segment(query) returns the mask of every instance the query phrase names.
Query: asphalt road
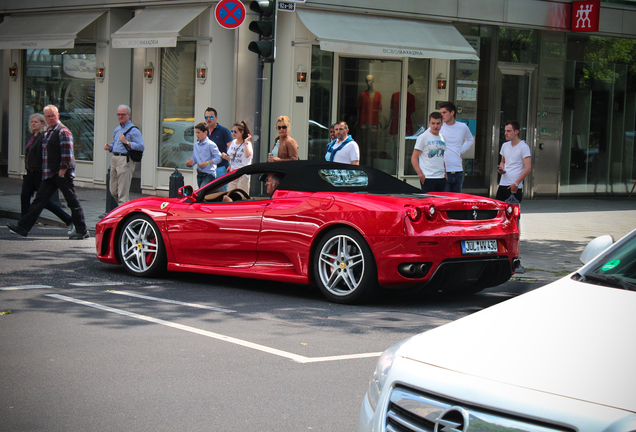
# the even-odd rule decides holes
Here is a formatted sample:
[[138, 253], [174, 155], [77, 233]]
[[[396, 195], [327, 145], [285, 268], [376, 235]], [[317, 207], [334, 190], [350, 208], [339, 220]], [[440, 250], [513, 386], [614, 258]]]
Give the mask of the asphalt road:
[[70, 241], [62, 228], [36, 226], [26, 239], [9, 232], [0, 218], [0, 340], [0, 431], [322, 431], [355, 431], [360, 405], [379, 353], [400, 340], [467, 315], [537, 287], [538, 283], [513, 281], [466, 298], [439, 294], [417, 297], [384, 296], [370, 305], [350, 306], [329, 303], [317, 290], [297, 285], [185, 273], [171, 273], [160, 279], [139, 279], [128, 275], [123, 268], [101, 263], [95, 258], [94, 240]]

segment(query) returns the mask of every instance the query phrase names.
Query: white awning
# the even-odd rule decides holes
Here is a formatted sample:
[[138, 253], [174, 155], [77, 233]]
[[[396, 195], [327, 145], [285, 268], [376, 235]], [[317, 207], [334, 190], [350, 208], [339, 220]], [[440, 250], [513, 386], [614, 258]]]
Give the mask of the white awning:
[[376, 57], [400, 57], [479, 60], [475, 51], [455, 27], [450, 24], [427, 21], [421, 21], [337, 12], [306, 9], [297, 9], [298, 16], [305, 25], [318, 39], [321, 49], [346, 54], [364, 55]]
[[8, 15], [0, 25], [0, 49], [46, 49], [63, 48], [68, 49], [73, 48], [77, 34], [106, 12], [102, 11], [91, 11], [89, 12], [75, 12], [17, 15]]
[[146, 8], [112, 35], [113, 48], [143, 48], [166, 47], [175, 47], [181, 30], [205, 10], [209, 5], [198, 5], [196, 6], [160, 7]]

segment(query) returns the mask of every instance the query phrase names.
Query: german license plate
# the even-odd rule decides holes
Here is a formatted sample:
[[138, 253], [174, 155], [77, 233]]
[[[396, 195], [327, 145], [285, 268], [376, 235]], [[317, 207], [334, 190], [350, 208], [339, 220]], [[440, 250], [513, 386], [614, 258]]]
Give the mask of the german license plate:
[[462, 252], [464, 255], [479, 254], [489, 254], [498, 252], [497, 240], [466, 240], [461, 242], [462, 246]]

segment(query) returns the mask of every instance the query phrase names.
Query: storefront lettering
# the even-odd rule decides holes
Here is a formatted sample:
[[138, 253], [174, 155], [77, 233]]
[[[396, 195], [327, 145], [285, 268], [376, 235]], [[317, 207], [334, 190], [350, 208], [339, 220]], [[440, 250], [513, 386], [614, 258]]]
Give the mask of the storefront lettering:
[[158, 46], [159, 44], [159, 40], [155, 39], [148, 39], [150, 40], [145, 40], [133, 41], [129, 42], [129, 45], [146, 46]]
[[424, 56], [424, 53], [421, 51], [402, 49], [395, 49], [383, 48], [383, 54], [397, 55], [406, 56]]

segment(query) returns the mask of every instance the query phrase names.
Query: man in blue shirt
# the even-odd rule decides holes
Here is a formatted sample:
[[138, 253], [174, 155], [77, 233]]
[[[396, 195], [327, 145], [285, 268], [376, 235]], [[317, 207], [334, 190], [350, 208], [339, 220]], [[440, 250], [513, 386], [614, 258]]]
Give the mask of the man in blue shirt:
[[[228, 129], [217, 123], [218, 117], [216, 109], [209, 107], [205, 110], [204, 116], [208, 129], [207, 135], [210, 140], [217, 145], [218, 149], [221, 153], [226, 153], [233, 139]], [[226, 174], [229, 163], [227, 160], [223, 159], [217, 166], [216, 171], [216, 179]], [[219, 191], [226, 190], [225, 187], [223, 189], [219, 189]]]
[[110, 192], [119, 205], [129, 201], [129, 195], [130, 187], [135, 167], [135, 163], [128, 155], [128, 147], [134, 150], [144, 151], [144, 144], [140, 130], [130, 122], [131, 111], [129, 107], [125, 105], [120, 105], [117, 110], [117, 114], [119, 126], [115, 128], [112, 142], [105, 144], [104, 150], [112, 152], [110, 175]]
[[207, 136], [207, 125], [203, 122], [195, 125], [195, 133], [198, 139], [193, 148], [193, 156], [186, 161], [186, 166], [190, 167], [196, 164], [197, 174], [197, 179], [199, 188], [207, 184], [216, 178], [216, 174], [217, 164], [223, 160], [220, 152], [216, 144], [211, 141]]

